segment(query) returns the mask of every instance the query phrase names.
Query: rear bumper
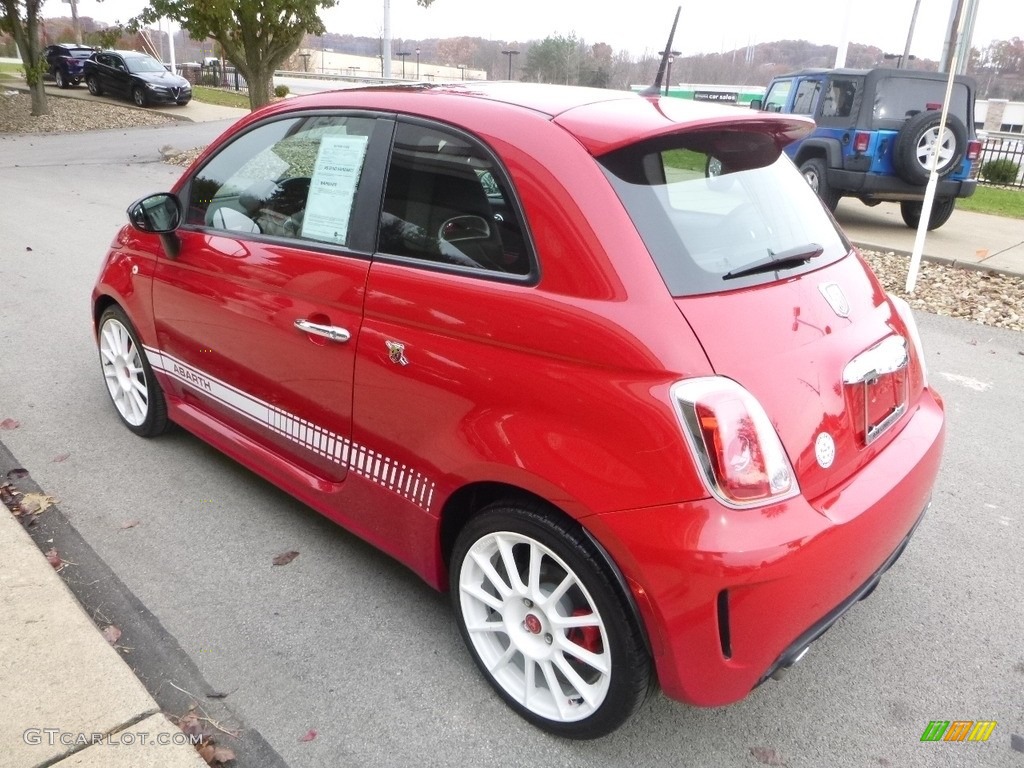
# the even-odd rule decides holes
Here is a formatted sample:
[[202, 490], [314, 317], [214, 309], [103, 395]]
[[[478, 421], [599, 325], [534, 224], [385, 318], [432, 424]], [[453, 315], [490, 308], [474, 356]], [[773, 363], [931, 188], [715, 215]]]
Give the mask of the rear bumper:
[[915, 411], [883, 453], [842, 486], [811, 502], [800, 497], [772, 506], [751, 510], [730, 510], [711, 500], [592, 516], [583, 521], [622, 569], [645, 622], [661, 686], [667, 696], [701, 706], [721, 706], [742, 699], [758, 684], [786, 665], [870, 590], [906, 546], [928, 502], [940, 462], [944, 437], [944, 418], [940, 401], [926, 389]]
[[[887, 175], [849, 171], [840, 169], [830, 168], [828, 172], [828, 181], [832, 189], [839, 191], [846, 195], [877, 200], [923, 200], [926, 186], [918, 186], [910, 184], [895, 175]], [[956, 180], [948, 179], [940, 179], [936, 188], [936, 197], [941, 198], [953, 197], [964, 198], [974, 194], [977, 184], [974, 179]]]

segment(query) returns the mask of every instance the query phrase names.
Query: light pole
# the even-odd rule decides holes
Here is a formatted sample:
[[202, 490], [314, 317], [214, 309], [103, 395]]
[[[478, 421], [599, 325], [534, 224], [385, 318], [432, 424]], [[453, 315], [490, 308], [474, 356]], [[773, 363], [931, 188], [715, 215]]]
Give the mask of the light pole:
[[[681, 55], [681, 52], [674, 50], [668, 52], [666, 77], [664, 94], [669, 96], [669, 89], [671, 81], [671, 70], [674, 57]], [[660, 51], [658, 55], [663, 56], [665, 55], [665, 51]]]
[[406, 75], [405, 63], [408, 56], [411, 55], [409, 52], [397, 52], [395, 55], [401, 58], [402, 62], [402, 78], [405, 79]]
[[512, 80], [512, 58], [514, 55], [518, 55], [521, 51], [508, 49], [500, 52], [508, 57], [508, 80]]
[[415, 50], [416, 58], [416, 79], [419, 80], [420, 78], [420, 56], [421, 50], [418, 46]]

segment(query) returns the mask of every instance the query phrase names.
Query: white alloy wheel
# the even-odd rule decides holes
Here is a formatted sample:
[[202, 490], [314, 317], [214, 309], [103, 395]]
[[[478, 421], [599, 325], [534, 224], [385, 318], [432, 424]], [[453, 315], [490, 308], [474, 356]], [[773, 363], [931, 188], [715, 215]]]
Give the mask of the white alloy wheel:
[[98, 340], [101, 368], [108, 392], [122, 422], [132, 431], [140, 436], [151, 437], [163, 432], [167, 424], [167, 408], [163, 393], [152, 371], [134, 328], [122, 309], [116, 305], [106, 308], [99, 320]]
[[917, 161], [924, 170], [930, 173], [931, 165], [931, 156], [935, 143], [939, 143], [937, 163], [937, 172], [941, 174], [949, 165], [957, 153], [957, 142], [954, 133], [948, 127], [943, 131], [941, 140], [939, 140], [939, 126], [934, 126], [921, 134], [916, 147], [915, 156]]
[[593, 714], [604, 701], [609, 689], [611, 662], [609, 638], [595, 602], [573, 570], [547, 546], [522, 534], [502, 530], [480, 538], [470, 549], [459, 575], [462, 612], [472, 644], [497, 684], [526, 709], [546, 719], [563, 722], [579, 721]]
[[108, 390], [118, 412], [125, 421], [134, 426], [141, 426], [145, 421], [149, 411], [149, 394], [146, 377], [139, 351], [128, 331], [122, 323], [116, 319], [110, 317], [101, 328], [99, 343], [103, 373]]

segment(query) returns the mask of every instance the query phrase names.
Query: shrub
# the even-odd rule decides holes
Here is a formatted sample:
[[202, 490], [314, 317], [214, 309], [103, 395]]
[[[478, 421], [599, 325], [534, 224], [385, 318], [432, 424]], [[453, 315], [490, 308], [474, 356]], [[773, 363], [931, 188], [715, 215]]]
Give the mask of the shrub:
[[211, 87], [216, 87], [220, 84], [217, 76], [213, 74], [203, 74], [199, 79], [199, 84], [204, 86]]
[[981, 178], [985, 181], [996, 184], [1011, 184], [1016, 181], [1020, 168], [1019, 164], [1015, 163], [1008, 158], [1001, 158], [987, 162], [983, 165], [980, 171]]
[[274, 88], [274, 95], [279, 98], [283, 98], [289, 94], [290, 90], [287, 85], [279, 85]]

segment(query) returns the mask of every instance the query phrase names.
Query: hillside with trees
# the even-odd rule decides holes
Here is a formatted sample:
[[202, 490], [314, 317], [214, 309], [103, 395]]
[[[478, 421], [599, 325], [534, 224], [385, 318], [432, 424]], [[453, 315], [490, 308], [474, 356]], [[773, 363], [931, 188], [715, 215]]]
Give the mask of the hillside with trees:
[[[505, 79], [508, 75], [509, 58], [502, 50], [519, 50], [513, 61], [513, 79], [622, 89], [652, 82], [659, 62], [653, 56], [634, 58], [602, 42], [592, 43], [580, 37], [558, 35], [530, 41], [491, 40], [477, 37], [394, 39], [392, 53], [407, 52], [406, 67], [413, 66], [417, 48], [421, 62], [487, 71], [488, 79]], [[776, 75], [805, 67], [830, 67], [835, 60], [836, 46], [821, 45], [802, 40], [781, 40], [724, 52], [680, 57], [673, 62], [672, 80], [676, 82], [763, 85]], [[972, 49], [968, 72], [978, 81], [978, 97], [1024, 100], [1024, 40], [1016, 37]], [[381, 55], [381, 38], [326, 32], [322, 35], [306, 35], [301, 47], [374, 57]], [[80, 19], [84, 42], [105, 47], [143, 48], [140, 37], [84, 17]], [[853, 68], [896, 66], [895, 58], [879, 47], [850, 43], [846, 65]], [[176, 40], [177, 61], [196, 61], [219, 52], [212, 40], [193, 41], [180, 32]], [[70, 18], [46, 18], [41, 33], [44, 43], [72, 39]], [[158, 52], [168, 51], [167, 34], [150, 29], [148, 35]], [[906, 64], [911, 69], [937, 71], [938, 61], [914, 58]], [[16, 56], [12, 38], [0, 34], [0, 55]]]

